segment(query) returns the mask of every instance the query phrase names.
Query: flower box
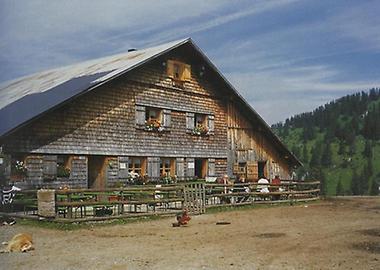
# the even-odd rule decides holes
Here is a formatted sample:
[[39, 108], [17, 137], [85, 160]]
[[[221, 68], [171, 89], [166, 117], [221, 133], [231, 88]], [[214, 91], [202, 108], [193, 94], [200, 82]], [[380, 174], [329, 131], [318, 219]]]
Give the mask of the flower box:
[[201, 136], [205, 136], [209, 135], [209, 131], [207, 127], [203, 125], [199, 124], [201, 125], [197, 125], [193, 130], [192, 134], [194, 135]]
[[152, 119], [145, 121], [145, 130], [150, 131], [160, 132], [164, 130], [164, 129], [161, 124], [161, 122], [156, 119]]

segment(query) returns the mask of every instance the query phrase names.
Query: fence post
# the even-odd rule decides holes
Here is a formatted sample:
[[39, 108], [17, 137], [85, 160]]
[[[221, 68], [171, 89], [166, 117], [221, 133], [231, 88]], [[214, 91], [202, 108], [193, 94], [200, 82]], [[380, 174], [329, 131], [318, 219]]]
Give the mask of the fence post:
[[55, 208], [55, 190], [46, 190], [42, 189], [37, 191], [37, 195], [38, 215], [44, 217], [55, 217], [56, 213]]

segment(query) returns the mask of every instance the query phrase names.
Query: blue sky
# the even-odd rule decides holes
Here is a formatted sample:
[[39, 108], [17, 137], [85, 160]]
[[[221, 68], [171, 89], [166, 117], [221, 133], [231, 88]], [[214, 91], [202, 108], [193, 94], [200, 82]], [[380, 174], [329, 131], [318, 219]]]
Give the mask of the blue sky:
[[161, 1], [93, 1], [54, 1], [24, 0], [12, 1], [0, 0], [0, 83], [39, 71], [126, 51], [130, 48], [143, 48], [190, 36], [259, 114], [270, 124], [284, 120], [294, 114], [309, 111], [329, 101], [347, 94], [380, 86], [380, 1], [300, 0], [258, 1], [206, 1], [202, 0], [184, 1], [175, 0]]

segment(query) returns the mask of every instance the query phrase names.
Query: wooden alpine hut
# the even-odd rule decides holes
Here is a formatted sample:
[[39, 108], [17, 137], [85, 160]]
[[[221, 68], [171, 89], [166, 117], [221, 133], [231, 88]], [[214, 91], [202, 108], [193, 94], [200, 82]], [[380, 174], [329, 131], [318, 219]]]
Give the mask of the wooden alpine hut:
[[225, 78], [191, 39], [185, 39], [146, 49], [128, 51], [124, 53], [43, 72], [15, 80], [0, 88], [0, 143], [1, 147], [0, 178], [5, 183], [13, 182], [23, 188], [51, 187], [56, 188], [63, 185], [80, 188], [103, 188], [128, 183], [136, 178], [148, 182], [159, 182], [182, 181], [198, 178], [212, 178], [227, 174], [231, 176], [244, 175], [248, 181], [256, 181], [260, 175], [272, 179], [276, 174], [285, 179], [289, 178], [292, 170], [301, 163], [285, 146], [260, 116]]

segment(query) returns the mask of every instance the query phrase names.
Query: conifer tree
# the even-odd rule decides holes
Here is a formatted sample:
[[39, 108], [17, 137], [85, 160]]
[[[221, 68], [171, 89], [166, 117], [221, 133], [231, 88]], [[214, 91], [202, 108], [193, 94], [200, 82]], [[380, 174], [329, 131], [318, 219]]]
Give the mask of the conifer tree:
[[339, 180], [336, 187], [336, 194], [337, 196], [341, 196], [345, 194], [344, 193], [343, 187], [341, 181], [341, 179], [339, 179]]
[[325, 196], [326, 194], [327, 196], [327, 180], [325, 175], [321, 169], [318, 170], [318, 171], [320, 182], [320, 191], [321, 195]]
[[369, 195], [374, 196], [379, 195], [379, 179], [373, 178], [370, 184], [369, 193]]
[[310, 163], [311, 166], [316, 167], [321, 165], [322, 146], [321, 142], [318, 141], [313, 148]]
[[304, 163], [308, 163], [309, 159], [309, 153], [308, 155], [307, 145], [305, 144], [303, 145], [302, 156], [302, 160]]
[[346, 150], [345, 151], [346, 145], [344, 142], [345, 141], [340, 140], [342, 141], [339, 141], [339, 145], [338, 154], [340, 155], [344, 155]]
[[357, 173], [356, 172], [355, 170], [352, 176], [351, 183], [351, 191], [353, 195], [360, 195], [360, 184]]
[[350, 155], [354, 155], [356, 152], [356, 146], [355, 142], [352, 142], [349, 147], [349, 153]]
[[370, 140], [366, 140], [365, 145], [364, 152], [363, 150], [363, 155], [368, 158], [371, 159], [373, 155], [372, 150], [372, 141]]
[[329, 142], [324, 148], [321, 160], [321, 165], [326, 167], [330, 167], [332, 163], [332, 155], [331, 146]]

